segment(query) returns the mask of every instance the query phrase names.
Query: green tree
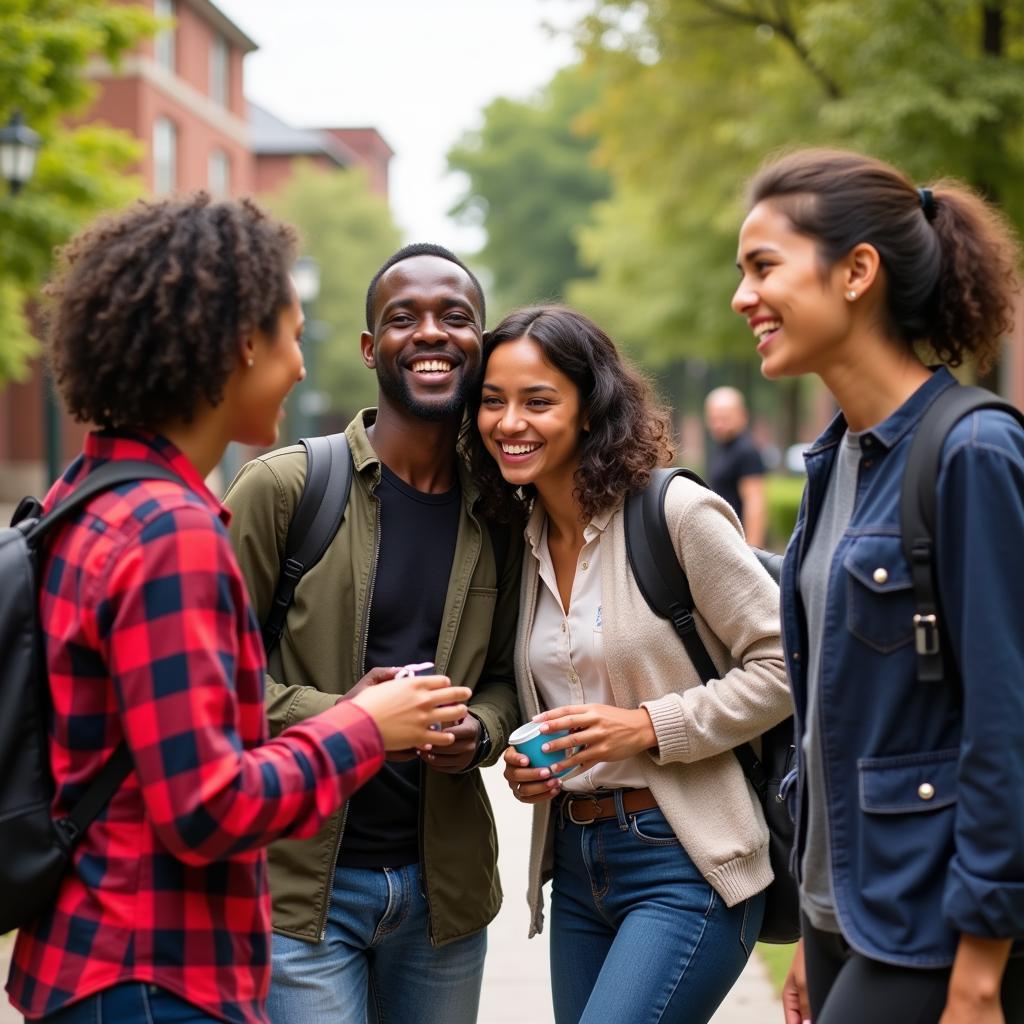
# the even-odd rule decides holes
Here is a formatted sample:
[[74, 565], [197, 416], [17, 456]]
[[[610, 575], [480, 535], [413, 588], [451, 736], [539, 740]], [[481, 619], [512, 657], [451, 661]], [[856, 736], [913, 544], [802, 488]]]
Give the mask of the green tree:
[[127, 133], [91, 123], [72, 128], [67, 119], [85, 112], [95, 91], [84, 75], [88, 62], [99, 57], [112, 63], [158, 26], [150, 13], [141, 6], [118, 5], [100, 0], [0, 0], [0, 124], [6, 124], [14, 111], [20, 111], [28, 124], [43, 137], [34, 177], [16, 197], [0, 195], [0, 381], [22, 375], [36, 346], [24, 310], [50, 269], [53, 249], [100, 211], [116, 207], [139, 192], [142, 183], [128, 174], [141, 150]]
[[593, 223], [581, 235], [582, 251], [596, 275], [570, 289], [570, 299], [591, 310], [652, 365], [667, 365], [685, 356], [755, 359], [747, 331], [728, 308], [735, 281], [735, 237], [742, 214], [742, 184], [768, 153], [783, 147], [823, 143], [861, 149], [897, 163], [923, 183], [943, 174], [963, 178], [995, 196], [1019, 226], [1024, 218], [1024, 7], [1006, 0], [651, 0], [601, 0], [579, 28], [586, 59], [606, 84], [586, 123], [599, 137], [598, 157], [614, 179], [614, 197], [598, 206]]
[[590, 161], [595, 141], [579, 131], [579, 114], [598, 97], [598, 82], [577, 66], [561, 70], [535, 98], [523, 103], [499, 97], [484, 109], [482, 129], [467, 134], [448, 154], [449, 167], [468, 176], [468, 191], [451, 212], [464, 222], [482, 224], [487, 240], [478, 258], [494, 278], [488, 299], [496, 315], [520, 304], [564, 297], [568, 281], [589, 273], [578, 257], [576, 234], [594, 202], [610, 194], [608, 176]]
[[381, 264], [401, 245], [401, 237], [386, 203], [370, 191], [363, 173], [358, 170], [325, 171], [307, 163], [299, 165], [294, 176], [280, 193], [266, 199], [269, 206], [301, 230], [303, 251], [318, 261], [321, 275], [320, 294], [313, 307], [314, 329], [307, 332], [306, 353], [311, 385], [329, 396], [331, 412], [348, 418], [360, 407], [373, 404], [376, 396], [376, 376], [364, 366], [360, 355], [359, 336], [365, 328], [365, 289]]

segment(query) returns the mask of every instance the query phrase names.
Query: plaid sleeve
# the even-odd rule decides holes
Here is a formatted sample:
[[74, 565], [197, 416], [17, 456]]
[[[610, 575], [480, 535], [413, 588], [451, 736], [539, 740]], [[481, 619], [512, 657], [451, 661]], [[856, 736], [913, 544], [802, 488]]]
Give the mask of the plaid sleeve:
[[383, 744], [375, 722], [359, 708], [344, 703], [267, 741], [262, 702], [263, 653], [242, 580], [225, 531], [202, 508], [185, 506], [156, 515], [120, 553], [97, 603], [97, 625], [147, 811], [157, 832], [170, 851], [187, 863], [200, 864], [267, 843], [281, 836], [308, 837], [383, 763]]

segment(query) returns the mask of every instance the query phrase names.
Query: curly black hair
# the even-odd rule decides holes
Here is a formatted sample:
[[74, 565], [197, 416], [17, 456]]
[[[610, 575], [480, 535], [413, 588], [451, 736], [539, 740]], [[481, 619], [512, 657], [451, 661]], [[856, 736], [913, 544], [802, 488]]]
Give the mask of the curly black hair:
[[482, 398], [481, 387], [490, 355], [500, 344], [526, 337], [537, 343], [547, 361], [576, 384], [590, 427], [584, 434], [574, 494], [586, 519], [615, 506], [628, 494], [646, 487], [653, 467], [670, 463], [675, 453], [669, 410], [654, 403], [649, 383], [621, 356], [606, 333], [582, 313], [563, 306], [551, 305], [520, 309], [509, 314], [484, 341], [481, 373], [467, 403], [469, 413], [461, 444], [481, 493], [482, 511], [490, 518], [505, 522], [529, 512], [536, 494], [532, 486], [517, 488], [506, 482], [493, 458], [485, 448], [475, 425]]
[[53, 301], [48, 315], [47, 348], [54, 376], [70, 413], [77, 419], [104, 427], [156, 427], [175, 419], [191, 421], [201, 400], [216, 406], [237, 358], [239, 336], [247, 330], [273, 331], [281, 310], [292, 300], [289, 273], [297, 244], [294, 229], [271, 218], [249, 199], [214, 203], [201, 191], [186, 198], [138, 202], [124, 212], [99, 219], [60, 250], [61, 270], [44, 292]]

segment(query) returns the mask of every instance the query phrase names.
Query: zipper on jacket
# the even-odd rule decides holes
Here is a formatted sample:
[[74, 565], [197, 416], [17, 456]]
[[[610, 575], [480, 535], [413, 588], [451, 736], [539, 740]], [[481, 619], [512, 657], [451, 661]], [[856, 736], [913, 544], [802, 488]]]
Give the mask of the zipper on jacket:
[[[370, 497], [374, 506], [374, 546], [370, 577], [363, 614], [361, 648], [358, 664], [362, 669], [362, 674], [365, 674], [365, 661], [368, 644], [369, 616], [379, 559], [380, 531], [379, 501], [372, 491]], [[333, 892], [338, 860], [350, 803], [346, 801], [342, 814], [341, 825], [332, 863], [328, 884], [325, 914], [322, 923], [320, 934], [320, 941], [325, 940], [326, 928]]]

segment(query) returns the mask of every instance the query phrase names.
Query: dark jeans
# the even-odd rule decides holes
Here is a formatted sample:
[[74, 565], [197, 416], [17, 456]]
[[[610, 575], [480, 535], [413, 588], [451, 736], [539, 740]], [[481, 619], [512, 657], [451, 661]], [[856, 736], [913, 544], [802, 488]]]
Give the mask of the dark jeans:
[[[841, 935], [815, 930], [804, 916], [802, 923], [808, 995], [814, 1024], [938, 1024], [945, 1006], [951, 969], [921, 969], [890, 965], [870, 959], [851, 950]], [[1024, 1023], [1024, 962], [1013, 958], [1007, 966], [1002, 985], [1002, 1005], [1007, 1024]]]
[[217, 1019], [169, 992], [155, 985], [139, 982], [129, 982], [110, 987], [43, 1018], [41, 1024], [217, 1024]]

